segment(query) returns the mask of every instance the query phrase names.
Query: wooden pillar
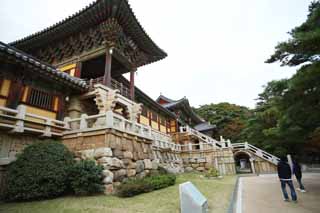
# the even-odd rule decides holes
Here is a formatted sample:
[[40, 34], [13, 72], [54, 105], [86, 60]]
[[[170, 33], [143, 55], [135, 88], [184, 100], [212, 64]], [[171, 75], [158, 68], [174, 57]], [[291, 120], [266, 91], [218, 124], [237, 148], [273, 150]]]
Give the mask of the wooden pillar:
[[111, 69], [112, 59], [112, 55], [113, 49], [111, 48], [109, 49], [107, 49], [106, 54], [105, 67], [105, 71], [103, 79], [103, 84], [111, 88]]
[[76, 63], [75, 72], [74, 76], [80, 78], [81, 78], [81, 75], [82, 63], [83, 62], [79, 61]]
[[24, 87], [21, 81], [11, 81], [10, 90], [8, 97], [6, 106], [9, 108], [16, 109], [21, 100], [24, 88]]
[[134, 77], [136, 69], [132, 69], [130, 72], [130, 97], [132, 101], [134, 101], [135, 95], [135, 88]]

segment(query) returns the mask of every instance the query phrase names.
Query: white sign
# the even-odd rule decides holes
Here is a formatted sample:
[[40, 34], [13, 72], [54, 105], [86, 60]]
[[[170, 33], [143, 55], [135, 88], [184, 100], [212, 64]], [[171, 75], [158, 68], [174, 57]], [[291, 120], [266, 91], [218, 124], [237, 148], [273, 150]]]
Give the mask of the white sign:
[[190, 182], [186, 182], [184, 183], [179, 185], [180, 197], [180, 199], [181, 213], [207, 213], [208, 211], [208, 205], [207, 200], [197, 188]]

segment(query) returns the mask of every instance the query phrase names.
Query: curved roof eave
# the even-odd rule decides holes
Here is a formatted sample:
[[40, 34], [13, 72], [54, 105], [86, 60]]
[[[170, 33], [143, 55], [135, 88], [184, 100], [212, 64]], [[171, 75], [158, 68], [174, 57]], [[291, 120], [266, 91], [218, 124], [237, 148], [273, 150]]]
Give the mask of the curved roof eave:
[[139, 22], [131, 8], [127, 0], [97, 0], [76, 13], [61, 21], [45, 29], [10, 43], [11, 45], [21, 49], [29, 48], [33, 46], [35, 48], [49, 43], [53, 40], [58, 39], [66, 35], [69, 35], [89, 26], [94, 26], [109, 18], [116, 18], [126, 34], [132, 38], [136, 42], [140, 49], [148, 55], [148, 61], [146, 64], [154, 62], [165, 58], [168, 55], [163, 50], [156, 45], [145, 31]]

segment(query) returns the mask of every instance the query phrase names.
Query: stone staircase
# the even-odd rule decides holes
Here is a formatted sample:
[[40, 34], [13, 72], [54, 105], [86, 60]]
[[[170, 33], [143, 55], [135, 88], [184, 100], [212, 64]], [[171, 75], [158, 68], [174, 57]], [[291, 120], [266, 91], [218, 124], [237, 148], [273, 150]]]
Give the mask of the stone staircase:
[[233, 149], [233, 150], [237, 151], [244, 150], [249, 152], [271, 163], [275, 165], [277, 165], [279, 161], [279, 158], [252, 145], [246, 142], [244, 143], [235, 143], [231, 144]]
[[232, 144], [230, 140], [225, 140], [221, 137], [220, 141], [218, 141], [194, 129], [188, 126], [183, 126], [185, 127], [180, 127], [180, 132], [189, 134], [190, 135], [194, 136], [200, 140], [198, 141], [205, 144], [209, 144], [215, 147], [220, 148], [231, 148], [235, 151], [241, 151], [239, 150], [247, 151], [253, 154], [254, 155], [259, 157], [275, 165], [277, 165], [279, 161], [279, 158], [271, 154], [252, 145], [247, 142], [243, 143], [233, 143]]

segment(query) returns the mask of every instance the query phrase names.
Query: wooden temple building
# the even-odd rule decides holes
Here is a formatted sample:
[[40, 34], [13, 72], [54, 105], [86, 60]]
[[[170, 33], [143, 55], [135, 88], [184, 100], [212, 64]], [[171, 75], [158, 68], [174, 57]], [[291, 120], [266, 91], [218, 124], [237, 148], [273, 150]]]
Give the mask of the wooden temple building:
[[[125, 164], [120, 170], [125, 170], [125, 176], [132, 177], [155, 168], [151, 165], [158, 163], [174, 171], [193, 170], [204, 171], [214, 166], [223, 174], [232, 174], [236, 173], [234, 153], [245, 152], [251, 158], [251, 172], [273, 172], [278, 158], [248, 144], [233, 144], [229, 141], [222, 139], [218, 141], [210, 137], [210, 131], [215, 131], [215, 126], [209, 124], [195, 113], [186, 98], [177, 101], [161, 96], [155, 101], [135, 86], [135, 72], [141, 67], [163, 59], [168, 56], [147, 34], [135, 16], [127, 0], [97, 0], [84, 9], [54, 25], [34, 34], [8, 44], [0, 42], [0, 178], [7, 165], [14, 161], [17, 153], [21, 152], [25, 146], [33, 143], [35, 136], [41, 140], [45, 138], [54, 138], [62, 141], [68, 148], [81, 156], [85, 153], [92, 153], [99, 149], [111, 149], [114, 157]], [[144, 171], [135, 171], [135, 165], [140, 161], [144, 162]], [[124, 77], [126, 73], [130, 74], [129, 81]]]

